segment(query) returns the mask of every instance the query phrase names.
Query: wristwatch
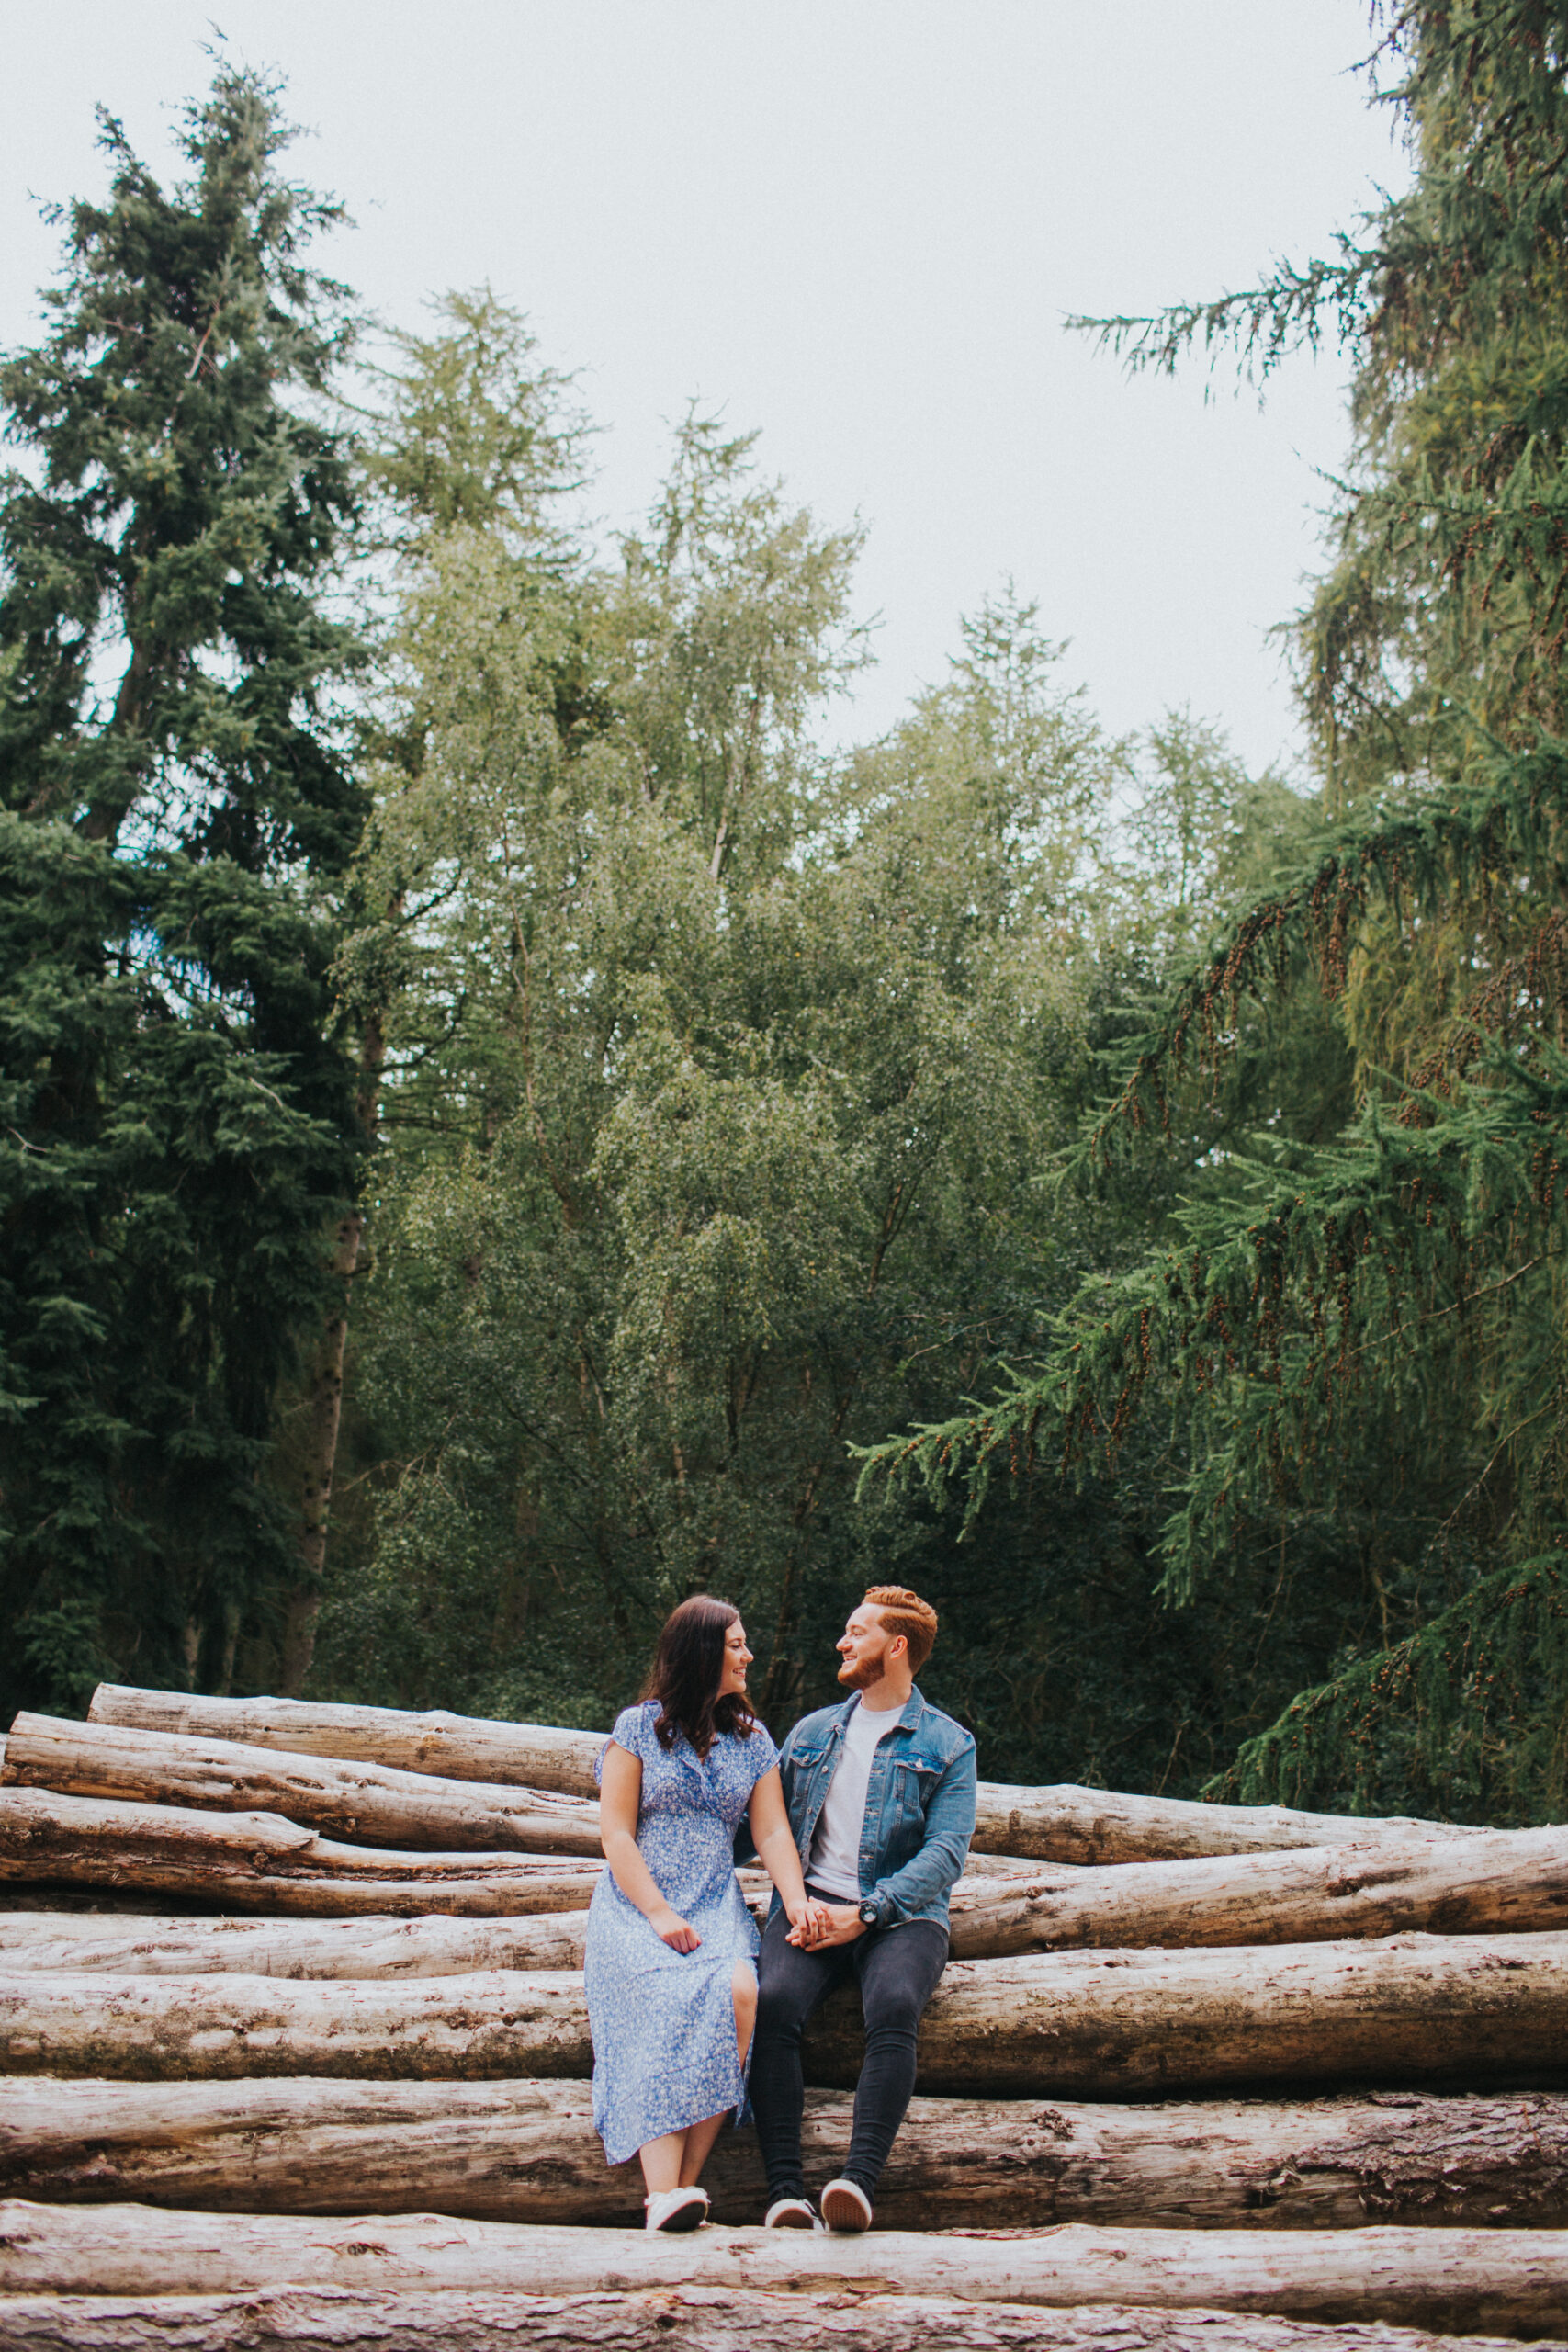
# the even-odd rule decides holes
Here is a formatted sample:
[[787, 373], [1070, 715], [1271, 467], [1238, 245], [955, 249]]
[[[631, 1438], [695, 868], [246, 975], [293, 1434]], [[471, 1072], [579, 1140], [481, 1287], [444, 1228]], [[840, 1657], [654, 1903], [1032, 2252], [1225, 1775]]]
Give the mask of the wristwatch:
[[861, 1924], [868, 1928], [876, 1927], [879, 1923], [879, 1914], [878, 1907], [874, 1901], [867, 1900], [861, 1903], [858, 1909], [858, 1915]]

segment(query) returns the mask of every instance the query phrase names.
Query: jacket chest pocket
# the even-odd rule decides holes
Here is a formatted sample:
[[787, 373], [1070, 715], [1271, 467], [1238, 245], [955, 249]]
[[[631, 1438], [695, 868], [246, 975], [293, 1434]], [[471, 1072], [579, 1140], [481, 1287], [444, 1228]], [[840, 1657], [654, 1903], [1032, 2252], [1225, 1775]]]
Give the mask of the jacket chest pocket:
[[918, 1757], [905, 1756], [892, 1759], [891, 1790], [900, 1820], [911, 1824], [923, 1821], [925, 1811], [941, 1775], [937, 1767]]

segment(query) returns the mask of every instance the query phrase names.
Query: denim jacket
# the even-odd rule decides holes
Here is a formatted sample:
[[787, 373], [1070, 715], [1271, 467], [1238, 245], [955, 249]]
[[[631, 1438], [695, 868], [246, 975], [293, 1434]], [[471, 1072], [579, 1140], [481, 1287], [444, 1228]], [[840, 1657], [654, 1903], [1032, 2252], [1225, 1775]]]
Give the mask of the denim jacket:
[[[871, 1766], [859, 1861], [862, 1898], [876, 1905], [879, 1923], [885, 1927], [924, 1918], [947, 1926], [949, 1891], [963, 1871], [976, 1818], [976, 1755], [975, 1738], [952, 1719], [928, 1704], [917, 1687], [892, 1728], [876, 1745]], [[856, 1701], [853, 1697], [838, 1706], [820, 1710], [797, 1722], [784, 1743], [780, 1765], [786, 1807], [805, 1872], [815, 1831], [842, 1751], [845, 1726]], [[775, 1890], [771, 1914], [783, 1906]]]

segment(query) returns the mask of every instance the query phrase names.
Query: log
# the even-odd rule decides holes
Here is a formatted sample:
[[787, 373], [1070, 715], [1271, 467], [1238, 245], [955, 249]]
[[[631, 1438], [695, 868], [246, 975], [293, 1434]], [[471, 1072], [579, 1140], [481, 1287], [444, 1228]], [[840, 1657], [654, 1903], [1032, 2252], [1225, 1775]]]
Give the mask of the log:
[[[1336, 2325], [1213, 2311], [980, 2303], [942, 2298], [750, 2291], [688, 2286], [674, 2290], [558, 2297], [453, 2290], [380, 2294], [349, 2289], [270, 2290], [243, 2296], [86, 2297], [28, 2295], [0, 2299], [0, 2348], [24, 2352], [296, 2352], [326, 2346], [338, 2352], [516, 2352], [521, 2345], [561, 2352], [664, 2352], [672, 2342], [696, 2352], [907, 2352], [917, 2344], [923, 2352], [1522, 2352], [1517, 2340], [1363, 2324]], [[1562, 2352], [1538, 2341], [1535, 2352]]]
[[[406, 1770], [592, 1795], [592, 1765], [607, 1736], [468, 1717], [272, 1699], [225, 1699], [102, 1684], [89, 1706], [89, 1722], [210, 1737], [396, 1767]], [[1031, 1787], [984, 1781], [979, 1784], [976, 1849], [1055, 1862], [1095, 1864], [1367, 1842], [1387, 1836], [1462, 1836], [1472, 1834], [1454, 1825], [1314, 1814], [1279, 1807], [1226, 1806], [1122, 1794], [1065, 1784]]]
[[150, 1917], [123, 1921], [89, 1913], [0, 1915], [0, 1974], [87, 1971], [123, 1976], [233, 1973], [299, 1979], [373, 1979], [468, 1974], [491, 1970], [580, 1970], [583, 1963], [586, 1911], [493, 1918], [359, 1917], [348, 1918]]
[[87, 1722], [219, 1739], [457, 1779], [521, 1786], [596, 1799], [593, 1764], [609, 1733], [591, 1733], [459, 1715], [441, 1711], [417, 1712], [270, 1698], [226, 1699], [100, 1683], [90, 1703]]
[[401, 1853], [332, 1842], [271, 1814], [210, 1814], [194, 1809], [85, 1799], [32, 1790], [2, 1790], [0, 1793], [0, 1880], [151, 1888], [237, 1908], [331, 1916], [371, 1912], [408, 1917], [434, 1912], [493, 1917], [586, 1907], [602, 1864], [576, 1857], [541, 1858], [512, 1853]]
[[243, 2293], [290, 2284], [334, 2287], [371, 2278], [379, 2291], [442, 2288], [558, 2294], [701, 2286], [753, 2291], [839, 2284], [847, 2291], [1038, 2304], [1213, 2308], [1334, 2321], [1379, 2320], [1460, 2331], [1485, 2328], [1516, 2334], [1568, 2328], [1568, 2232], [1373, 2227], [1359, 2231], [1262, 2232], [1062, 2229], [967, 2236], [875, 2231], [859, 2239], [714, 2227], [684, 2236], [469, 2221], [425, 2214], [314, 2219], [276, 2214], [206, 2215], [133, 2205], [50, 2206], [12, 2199], [0, 2205], [0, 2294]]
[[[951, 1964], [921, 2021], [918, 2087], [933, 2095], [1123, 2099], [1264, 2084], [1558, 2087], [1568, 2083], [1568, 1936], [1539, 1935], [1493, 1939], [1411, 1937], [1348, 1943], [1184, 1951], [1069, 1952]], [[140, 2079], [301, 2075], [468, 2078], [588, 2074], [591, 2050], [581, 1978], [566, 1971], [369, 1981], [299, 1982], [238, 1975], [139, 1976], [20, 1973], [0, 1980], [0, 2068], [16, 2073], [64, 2072]], [[858, 1995], [846, 1986], [814, 2018], [805, 2042], [808, 2079], [830, 2088], [853, 2086], [863, 2054]]]
[[[1351, 2228], [1372, 2222], [1561, 2228], [1568, 2223], [1568, 2098], [1538, 2096], [1495, 2099], [1385, 2095], [1371, 2099], [1128, 2107], [916, 2098], [900, 2130], [878, 2197], [878, 2225], [895, 2229], [975, 2226], [1005, 2213], [1011, 2227], [1038, 2228], [1066, 2222], [1216, 2228]], [[52, 2201], [128, 2201], [190, 2208], [325, 2214], [426, 2209], [479, 2219], [633, 2226], [640, 2218], [641, 2177], [635, 2165], [606, 2169], [586, 2083], [554, 2080], [347, 2082], [330, 2080], [139, 2083], [15, 2076], [0, 2080], [0, 2194]], [[704, 2177], [719, 2222], [755, 2222], [766, 2206], [764, 2177], [753, 2133], [723, 2132]], [[840, 2169], [849, 2140], [851, 2100], [843, 2092], [808, 2092], [803, 2142], [808, 2182], [818, 2188]]]
[[[919, 2087], [933, 2094], [1122, 2099], [1244, 2086], [1355, 2084], [1477, 2088], [1512, 2083], [1540, 2091], [1568, 2084], [1568, 1936], [1441, 1938], [1418, 1935], [1350, 1942], [1170, 1951], [1153, 1950], [1077, 1951], [950, 1963], [920, 2025]], [[829, 2086], [848, 2087], [857, 2077], [862, 2042], [855, 1995], [848, 1989], [827, 2003], [807, 2032], [808, 2078]]]
[[271, 1814], [346, 1842], [406, 1849], [433, 1846], [445, 1851], [522, 1851], [600, 1857], [598, 1803], [545, 1792], [447, 1780], [367, 1764], [289, 1757], [263, 1747], [21, 1713], [13, 1722], [0, 1774], [0, 1786], [46, 1789], [89, 1798]]
[[118, 1977], [64, 1973], [0, 1978], [0, 2069], [16, 2074], [64, 2073], [158, 2081], [301, 2075], [457, 2080], [529, 2075], [586, 2077], [592, 2071], [592, 2052], [581, 1977], [570, 1972], [491, 1972], [466, 1975], [379, 1981], [303, 1982], [237, 1975]]
[[1501, 1931], [1543, 1931], [1568, 1927], [1568, 1828], [1483, 1833], [1462, 1840], [1429, 1838], [1168, 1862], [1131, 1863], [1075, 1871], [1068, 1878], [968, 1883], [953, 1894], [951, 1947], [957, 1957], [989, 1957], [1071, 1947], [1202, 1946], [1294, 1943], [1426, 1929], [1448, 1935]]

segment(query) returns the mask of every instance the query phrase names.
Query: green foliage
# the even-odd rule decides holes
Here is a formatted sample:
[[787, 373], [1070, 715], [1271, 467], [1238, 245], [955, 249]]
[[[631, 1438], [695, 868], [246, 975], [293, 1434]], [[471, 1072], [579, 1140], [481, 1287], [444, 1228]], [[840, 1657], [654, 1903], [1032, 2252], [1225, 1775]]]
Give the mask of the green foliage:
[[105, 1667], [153, 1682], [226, 1678], [243, 1633], [265, 1630], [265, 1590], [291, 1574], [291, 1530], [265, 1477], [279, 1382], [321, 1299], [319, 1234], [353, 1180], [352, 1102], [344, 1058], [329, 1040], [330, 886], [355, 846], [361, 797], [338, 746], [330, 699], [353, 642], [325, 608], [355, 502], [346, 448], [315, 410], [346, 333], [340, 293], [304, 268], [308, 237], [335, 213], [279, 176], [276, 159], [288, 136], [270, 87], [224, 68], [184, 124], [190, 183], [166, 194], [104, 119], [113, 184], [107, 204], [73, 207], [49, 337], [0, 368], [10, 435], [26, 455], [0, 492], [0, 1363], [7, 1422], [0, 1599], [18, 1634], [4, 1672], [6, 1700], [73, 1705]]
[[1559, 1696], [1568, 1684], [1568, 1584], [1560, 1553], [1495, 1572], [1414, 1635], [1373, 1659], [1357, 1663], [1327, 1685], [1301, 1693], [1269, 1730], [1243, 1747], [1233, 1767], [1203, 1791], [1213, 1799], [1382, 1815], [1412, 1804], [1425, 1815], [1507, 1826], [1562, 1816], [1568, 1804], [1568, 1741]]

